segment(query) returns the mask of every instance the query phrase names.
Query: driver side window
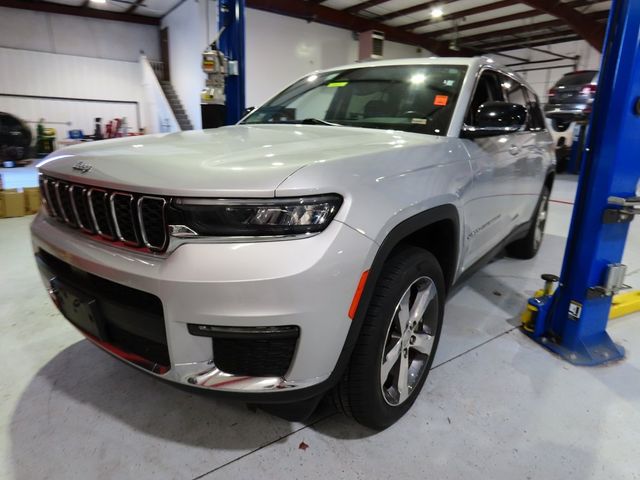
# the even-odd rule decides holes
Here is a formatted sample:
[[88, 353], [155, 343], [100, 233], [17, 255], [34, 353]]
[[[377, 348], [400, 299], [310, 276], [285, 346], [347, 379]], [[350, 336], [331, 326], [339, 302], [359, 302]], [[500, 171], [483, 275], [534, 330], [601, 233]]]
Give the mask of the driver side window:
[[479, 107], [484, 103], [491, 101], [504, 101], [504, 97], [499, 78], [498, 73], [491, 70], [486, 70], [481, 75], [477, 83], [475, 91], [469, 107], [465, 121], [466, 125], [473, 126], [477, 125], [475, 115]]

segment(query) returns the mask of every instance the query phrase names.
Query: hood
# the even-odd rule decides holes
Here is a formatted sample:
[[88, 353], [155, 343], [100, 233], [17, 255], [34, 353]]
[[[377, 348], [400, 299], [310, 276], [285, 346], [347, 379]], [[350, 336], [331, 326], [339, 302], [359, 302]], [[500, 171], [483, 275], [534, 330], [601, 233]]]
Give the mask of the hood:
[[[311, 163], [331, 161], [390, 149], [400, 141], [404, 143], [423, 143], [438, 142], [438, 137], [393, 131], [345, 127], [302, 125], [237, 125], [228, 127], [198, 131], [150, 135], [102, 141], [74, 146], [54, 152], [38, 165], [41, 171], [55, 177], [79, 183], [141, 193], [188, 196], [229, 196], [272, 197], [278, 185], [299, 169]], [[72, 168], [81, 161], [92, 168], [86, 174]]]

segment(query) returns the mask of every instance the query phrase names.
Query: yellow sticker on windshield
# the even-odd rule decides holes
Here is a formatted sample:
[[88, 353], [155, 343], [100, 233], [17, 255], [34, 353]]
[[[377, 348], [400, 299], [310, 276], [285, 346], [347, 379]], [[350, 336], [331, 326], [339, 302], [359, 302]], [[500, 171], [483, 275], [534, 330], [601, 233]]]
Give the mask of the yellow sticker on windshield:
[[333, 82], [326, 85], [328, 87], [344, 87], [344, 86], [348, 85], [349, 82], [345, 81], [340, 81], [338, 82]]

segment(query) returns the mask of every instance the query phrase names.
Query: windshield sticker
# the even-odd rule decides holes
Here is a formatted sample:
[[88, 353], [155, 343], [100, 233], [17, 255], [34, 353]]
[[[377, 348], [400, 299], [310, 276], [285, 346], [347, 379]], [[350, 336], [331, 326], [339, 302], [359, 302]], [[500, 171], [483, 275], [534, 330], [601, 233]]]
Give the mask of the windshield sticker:
[[343, 87], [347, 85], [348, 85], [349, 82], [345, 81], [340, 81], [338, 82], [332, 82], [326, 85], [328, 87]]
[[454, 85], [455, 81], [456, 80], [444, 80], [443, 83], [445, 86], [452, 87]]
[[448, 96], [446, 95], [436, 95], [434, 101], [434, 105], [437, 106], [446, 106], [448, 102]]
[[425, 118], [412, 118], [411, 121], [412, 124], [415, 124], [426, 125], [427, 121]]

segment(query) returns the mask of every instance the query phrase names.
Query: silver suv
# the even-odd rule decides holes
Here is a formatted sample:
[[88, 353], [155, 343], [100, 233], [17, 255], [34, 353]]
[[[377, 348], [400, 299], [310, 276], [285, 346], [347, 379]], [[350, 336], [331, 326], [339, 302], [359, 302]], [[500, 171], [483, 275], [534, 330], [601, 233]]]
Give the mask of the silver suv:
[[46, 286], [62, 314], [92, 342], [125, 361], [166, 380], [234, 396], [290, 418], [300, 418], [314, 409], [325, 393], [331, 391], [338, 405], [360, 422], [374, 428], [387, 428], [408, 410], [421, 390], [433, 361], [442, 326], [445, 299], [452, 288], [504, 247], [515, 257], [531, 258], [540, 247], [554, 172], [550, 138], [536, 97], [522, 79], [487, 58], [432, 58], [357, 64], [310, 74], [291, 85], [233, 127], [104, 141], [54, 152], [40, 166], [44, 207], [32, 223], [33, 248]]

